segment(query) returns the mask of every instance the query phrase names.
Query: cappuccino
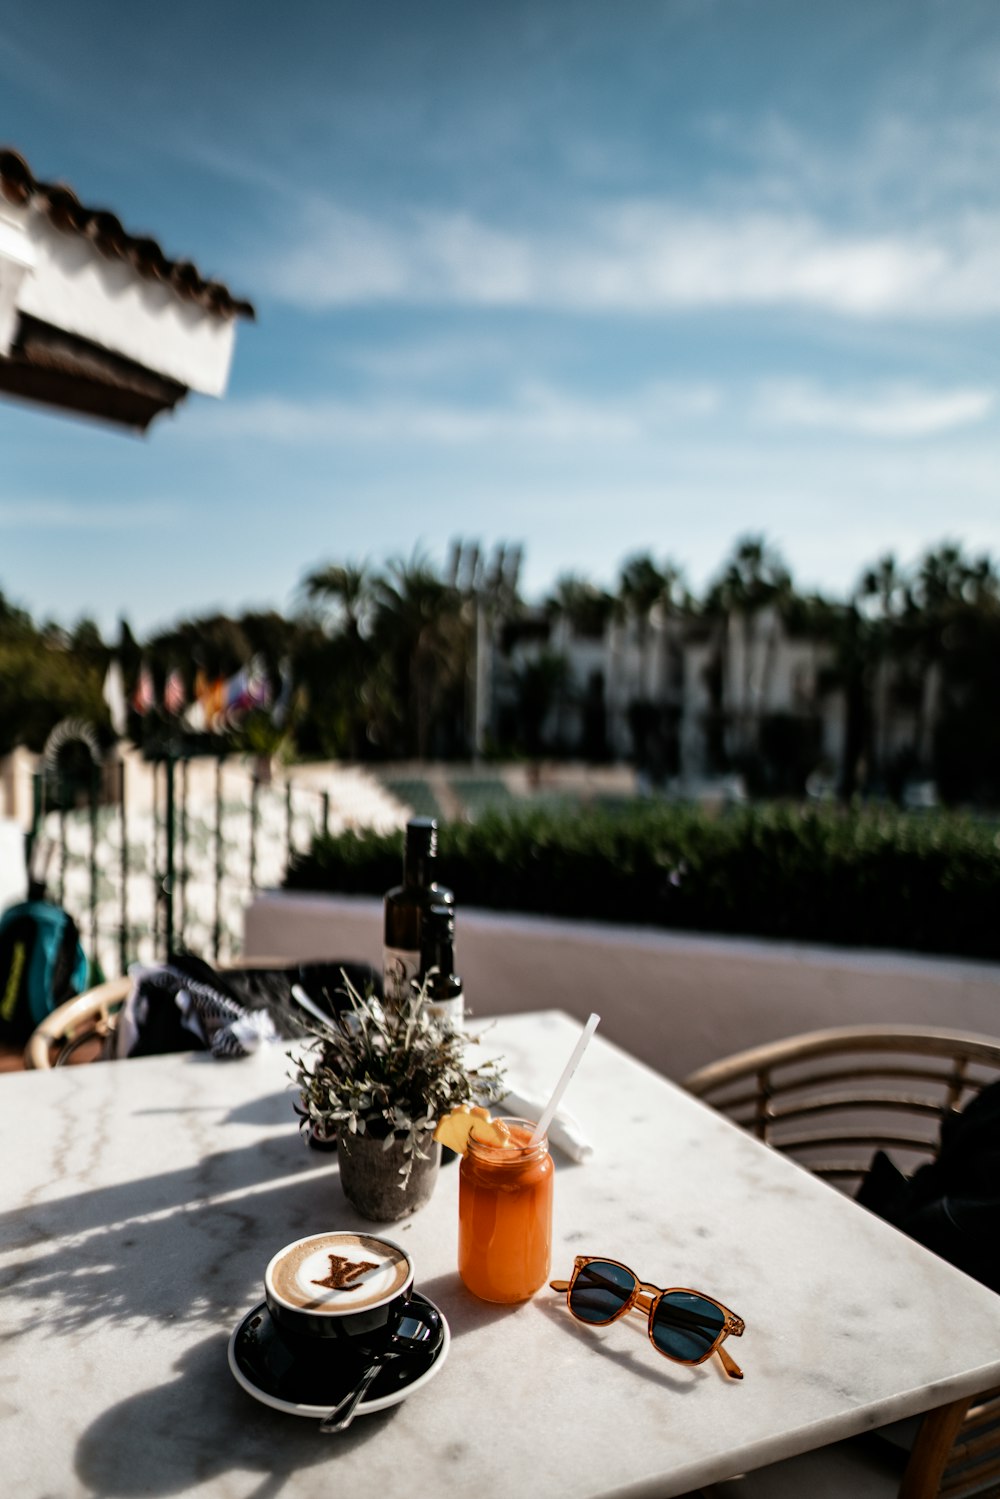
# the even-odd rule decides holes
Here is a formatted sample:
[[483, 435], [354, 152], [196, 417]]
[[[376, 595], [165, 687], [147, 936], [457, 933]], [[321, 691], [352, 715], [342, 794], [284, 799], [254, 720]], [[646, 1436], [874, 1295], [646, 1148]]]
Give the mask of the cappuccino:
[[287, 1309], [334, 1317], [348, 1316], [374, 1308], [399, 1296], [412, 1281], [412, 1265], [406, 1253], [392, 1241], [354, 1232], [332, 1232], [308, 1237], [283, 1247], [272, 1259], [265, 1272], [265, 1290]]

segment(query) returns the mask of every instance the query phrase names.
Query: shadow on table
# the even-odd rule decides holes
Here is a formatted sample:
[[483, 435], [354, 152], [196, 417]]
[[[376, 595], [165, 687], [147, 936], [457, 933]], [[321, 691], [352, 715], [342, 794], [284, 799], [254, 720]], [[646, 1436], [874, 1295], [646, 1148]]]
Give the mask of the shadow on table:
[[486, 1302], [474, 1296], [467, 1290], [457, 1270], [428, 1279], [420, 1278], [416, 1288], [446, 1311], [452, 1341], [466, 1334], [518, 1314], [525, 1304], [521, 1303], [509, 1305]]
[[[695, 1391], [703, 1379], [717, 1377], [729, 1382], [721, 1369], [713, 1370], [711, 1360], [704, 1365], [683, 1368], [665, 1359], [650, 1345], [645, 1325], [637, 1319], [624, 1318], [606, 1329], [587, 1328], [573, 1318], [566, 1308], [565, 1294], [554, 1295], [551, 1301], [540, 1299], [533, 1304], [571, 1337], [575, 1338], [597, 1357], [602, 1357], [618, 1364], [636, 1376], [680, 1395]], [[637, 1338], [638, 1342], [631, 1350], [628, 1344]]]
[[[296, 1121], [291, 1095], [288, 1090], [280, 1090], [276, 1093], [252, 1099], [231, 1109], [225, 1117], [225, 1122], [264, 1125], [287, 1121], [294, 1126]], [[188, 1104], [181, 1106], [168, 1106], [152, 1105], [146, 1108], [135, 1110], [136, 1116], [162, 1116], [167, 1118], [181, 1114], [189, 1114], [199, 1112], [216, 1112], [213, 1104], [207, 1103], [199, 1107]]]
[[[219, 1324], [220, 1318], [234, 1318], [260, 1297], [263, 1273], [262, 1246], [275, 1247], [314, 1230], [318, 1192], [340, 1195], [334, 1162], [307, 1149], [295, 1131], [287, 1091], [275, 1095], [259, 1122], [289, 1122], [288, 1131], [235, 1149], [211, 1149], [224, 1135], [224, 1129], [206, 1128], [206, 1153], [197, 1163], [175, 1170], [153, 1170], [133, 1181], [79, 1192], [50, 1202], [36, 1202], [0, 1214], [0, 1243], [8, 1261], [0, 1275], [0, 1288], [8, 1308], [8, 1339], [18, 1337], [17, 1318], [9, 1314], [19, 1299], [32, 1306], [33, 1327], [41, 1319], [52, 1335], [94, 1325], [100, 1321]], [[346, 1227], [355, 1223], [345, 1201], [342, 1214]], [[169, 1157], [169, 1139], [165, 1137], [163, 1156]]]
[[176, 1365], [177, 1377], [170, 1384], [136, 1394], [106, 1410], [78, 1439], [75, 1458], [75, 1472], [88, 1491], [106, 1496], [173, 1495], [232, 1471], [261, 1475], [261, 1482], [247, 1499], [271, 1499], [281, 1493], [289, 1476], [359, 1447], [382, 1433], [401, 1407], [360, 1417], [347, 1432], [334, 1436], [321, 1436], [316, 1421], [285, 1414], [253, 1402], [232, 1380], [226, 1361], [226, 1340], [216, 1335], [190, 1347]]
[[453, 1342], [468, 1333], [515, 1316], [545, 1316], [598, 1359], [602, 1357], [618, 1364], [636, 1376], [673, 1393], [684, 1394], [696, 1389], [703, 1379], [717, 1377], [725, 1379], [722, 1371], [713, 1369], [710, 1362], [704, 1366], [685, 1368], [670, 1364], [650, 1346], [644, 1323], [624, 1319], [612, 1329], [585, 1328], [566, 1311], [565, 1296], [543, 1289], [529, 1302], [506, 1305], [483, 1302], [468, 1292], [456, 1271], [419, 1282], [418, 1289], [439, 1305], [447, 1307], [447, 1316]]

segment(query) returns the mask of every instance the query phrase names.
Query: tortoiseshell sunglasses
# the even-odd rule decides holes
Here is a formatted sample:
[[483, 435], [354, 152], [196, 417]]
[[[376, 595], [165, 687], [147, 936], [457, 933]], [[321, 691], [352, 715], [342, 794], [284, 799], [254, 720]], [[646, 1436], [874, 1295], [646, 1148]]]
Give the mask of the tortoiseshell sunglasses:
[[744, 1322], [720, 1302], [688, 1288], [662, 1288], [640, 1281], [628, 1267], [611, 1259], [577, 1255], [571, 1280], [550, 1280], [551, 1289], [566, 1292], [568, 1310], [581, 1322], [596, 1326], [608, 1325], [633, 1309], [648, 1315], [648, 1337], [659, 1353], [676, 1362], [697, 1366], [717, 1352], [728, 1377], [741, 1380], [744, 1374], [722, 1345], [725, 1337], [743, 1335]]

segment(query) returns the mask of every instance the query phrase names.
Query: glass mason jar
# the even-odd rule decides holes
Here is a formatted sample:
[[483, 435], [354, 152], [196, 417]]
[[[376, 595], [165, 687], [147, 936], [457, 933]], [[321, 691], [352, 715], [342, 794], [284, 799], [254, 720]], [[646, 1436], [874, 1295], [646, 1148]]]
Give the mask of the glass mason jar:
[[510, 1138], [502, 1147], [478, 1140], [473, 1126], [460, 1170], [458, 1269], [467, 1288], [481, 1299], [496, 1303], [512, 1303], [528, 1299], [549, 1279], [552, 1230], [553, 1165], [545, 1136], [536, 1145], [529, 1144], [535, 1123], [518, 1119], [504, 1119]]

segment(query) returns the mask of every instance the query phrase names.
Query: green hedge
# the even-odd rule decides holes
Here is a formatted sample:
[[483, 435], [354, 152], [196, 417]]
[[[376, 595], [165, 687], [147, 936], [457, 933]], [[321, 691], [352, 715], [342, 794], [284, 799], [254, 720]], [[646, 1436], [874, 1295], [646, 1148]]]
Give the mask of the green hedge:
[[[718, 816], [667, 804], [637, 803], [627, 809], [523, 810], [486, 812], [476, 823], [443, 825], [440, 835], [440, 878], [455, 889], [460, 906], [810, 942], [904, 949], [1000, 960], [1000, 834], [997, 825], [956, 816], [769, 806], [735, 810]], [[350, 834], [318, 840], [309, 854], [296, 858], [285, 881], [288, 888], [377, 895], [400, 880], [402, 835]]]

